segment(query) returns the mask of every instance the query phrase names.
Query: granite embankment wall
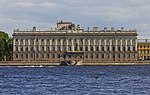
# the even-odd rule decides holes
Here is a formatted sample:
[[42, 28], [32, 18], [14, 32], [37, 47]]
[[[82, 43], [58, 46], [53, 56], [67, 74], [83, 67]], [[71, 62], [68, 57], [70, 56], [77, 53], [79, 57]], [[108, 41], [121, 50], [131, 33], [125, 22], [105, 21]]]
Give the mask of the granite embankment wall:
[[[45, 61], [39, 62], [40, 61], [37, 62], [33, 61], [35, 62], [21, 61], [16, 61], [18, 62], [12, 61], [0, 61], [0, 66], [57, 66], [61, 63], [57, 63], [43, 62]], [[83, 63], [78, 65], [81, 66], [102, 66], [100, 65], [104, 66], [103, 65], [107, 66], [114, 65], [118, 65], [119, 67], [119, 65], [123, 66], [134, 65], [150, 65], [150, 61], [138, 61], [136, 62], [110, 62], [96, 63]]]

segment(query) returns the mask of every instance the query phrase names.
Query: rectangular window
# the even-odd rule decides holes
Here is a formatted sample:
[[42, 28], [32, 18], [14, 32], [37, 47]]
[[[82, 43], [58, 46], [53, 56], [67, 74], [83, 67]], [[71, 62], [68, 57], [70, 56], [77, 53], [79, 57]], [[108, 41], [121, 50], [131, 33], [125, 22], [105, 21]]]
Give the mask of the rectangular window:
[[38, 42], [38, 39], [36, 39], [36, 42]]
[[88, 51], [88, 47], [84, 48], [87, 50], [85, 51]]
[[33, 58], [33, 54], [31, 54], [30, 57]]
[[26, 54], [26, 58], [28, 58], [28, 54]]
[[110, 51], [110, 47], [107, 47], [107, 51]]
[[102, 51], [104, 51], [104, 47], [102, 47]]
[[88, 58], [88, 54], [86, 54], [86, 58]]
[[93, 54], [91, 54], [91, 59], [93, 59]]
[[49, 41], [49, 39], [47, 39], [47, 44]]
[[23, 51], [23, 47], [21, 45], [20, 50]]
[[104, 59], [104, 54], [102, 54], [102, 59]]
[[33, 45], [31, 48], [31, 51], [33, 51]]
[[128, 54], [128, 58], [130, 58], [130, 54]]
[[48, 45], [46, 48], [46, 51], [49, 51], [50, 49], [50, 47]]
[[118, 58], [120, 58], [120, 54], [118, 54]]
[[125, 49], [125, 45], [123, 48], [123, 51], [127, 51]]
[[62, 57], [60, 55], [60, 54], [58, 54], [58, 58]]
[[98, 59], [99, 58], [99, 54], [96, 54], [96, 58]]
[[125, 58], [125, 54], [123, 54], [123, 58]]
[[91, 51], [93, 51], [93, 47], [91, 47]]
[[99, 51], [99, 47], [96, 47], [96, 51]]
[[39, 51], [39, 47], [37, 45], [36, 47], [36, 51]]
[[18, 58], [18, 54], [16, 54], [16, 58]]
[[52, 58], [55, 58], [55, 54], [52, 54]]
[[16, 51], [18, 51], [18, 47], [16, 47]]
[[42, 46], [42, 51], [44, 51], [44, 46]]
[[133, 47], [133, 51], [136, 51], [135, 48], [136, 47]]
[[49, 54], [47, 54], [47, 58], [50, 58]]
[[71, 58], [71, 55], [69, 55], [69, 58]]
[[23, 54], [20, 54], [20, 58], [23, 58]]
[[118, 48], [118, 51], [121, 51], [120, 45]]
[[115, 51], [115, 47], [113, 47], [113, 51]]
[[80, 51], [83, 51], [83, 49], [84, 48], [80, 47]]
[[130, 46], [128, 46], [128, 51], [130, 51]]
[[44, 54], [42, 54], [42, 58], [44, 58]]
[[38, 54], [36, 54], [36, 58], [38, 58]]

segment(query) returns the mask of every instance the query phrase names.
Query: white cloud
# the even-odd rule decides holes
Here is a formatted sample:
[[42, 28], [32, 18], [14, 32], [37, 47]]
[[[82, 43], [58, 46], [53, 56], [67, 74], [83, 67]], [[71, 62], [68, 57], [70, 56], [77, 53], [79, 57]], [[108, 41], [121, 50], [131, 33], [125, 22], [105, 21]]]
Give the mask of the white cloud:
[[150, 32], [149, 33], [150, 28], [150, 23], [149, 25], [150, 19], [150, 0], [98, 0], [48, 0], [0, 0], [0, 28], [11, 33], [14, 28], [18, 27], [23, 29], [30, 28], [35, 25], [42, 29], [47, 27], [50, 28], [49, 24], [53, 27], [57, 20], [63, 19], [69, 21], [80, 23], [85, 27], [92, 26], [101, 26], [99, 27], [108, 26], [115, 26], [120, 28], [123, 24], [124, 27], [131, 28], [137, 28], [138, 31], [139, 29], [139, 37], [147, 36], [148, 39]]

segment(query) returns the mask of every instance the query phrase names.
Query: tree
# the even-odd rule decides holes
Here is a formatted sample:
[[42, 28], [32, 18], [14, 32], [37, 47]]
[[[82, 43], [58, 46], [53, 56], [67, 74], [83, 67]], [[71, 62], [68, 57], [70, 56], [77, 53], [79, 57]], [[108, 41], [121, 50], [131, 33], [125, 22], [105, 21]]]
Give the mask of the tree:
[[1, 61], [5, 59], [3, 58], [10, 59], [11, 59], [12, 55], [12, 38], [10, 38], [8, 34], [5, 32], [0, 31], [0, 59]]

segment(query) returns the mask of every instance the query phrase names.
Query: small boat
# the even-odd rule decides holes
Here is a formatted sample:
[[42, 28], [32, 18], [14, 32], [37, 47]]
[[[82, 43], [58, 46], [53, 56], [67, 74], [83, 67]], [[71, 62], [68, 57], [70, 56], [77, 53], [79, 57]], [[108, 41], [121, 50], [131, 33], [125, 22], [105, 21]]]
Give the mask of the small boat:
[[73, 66], [82, 64], [82, 60], [77, 62], [78, 61], [70, 61], [72, 60], [68, 61], [64, 60], [66, 61], [61, 61], [60, 64], [60, 66]]

